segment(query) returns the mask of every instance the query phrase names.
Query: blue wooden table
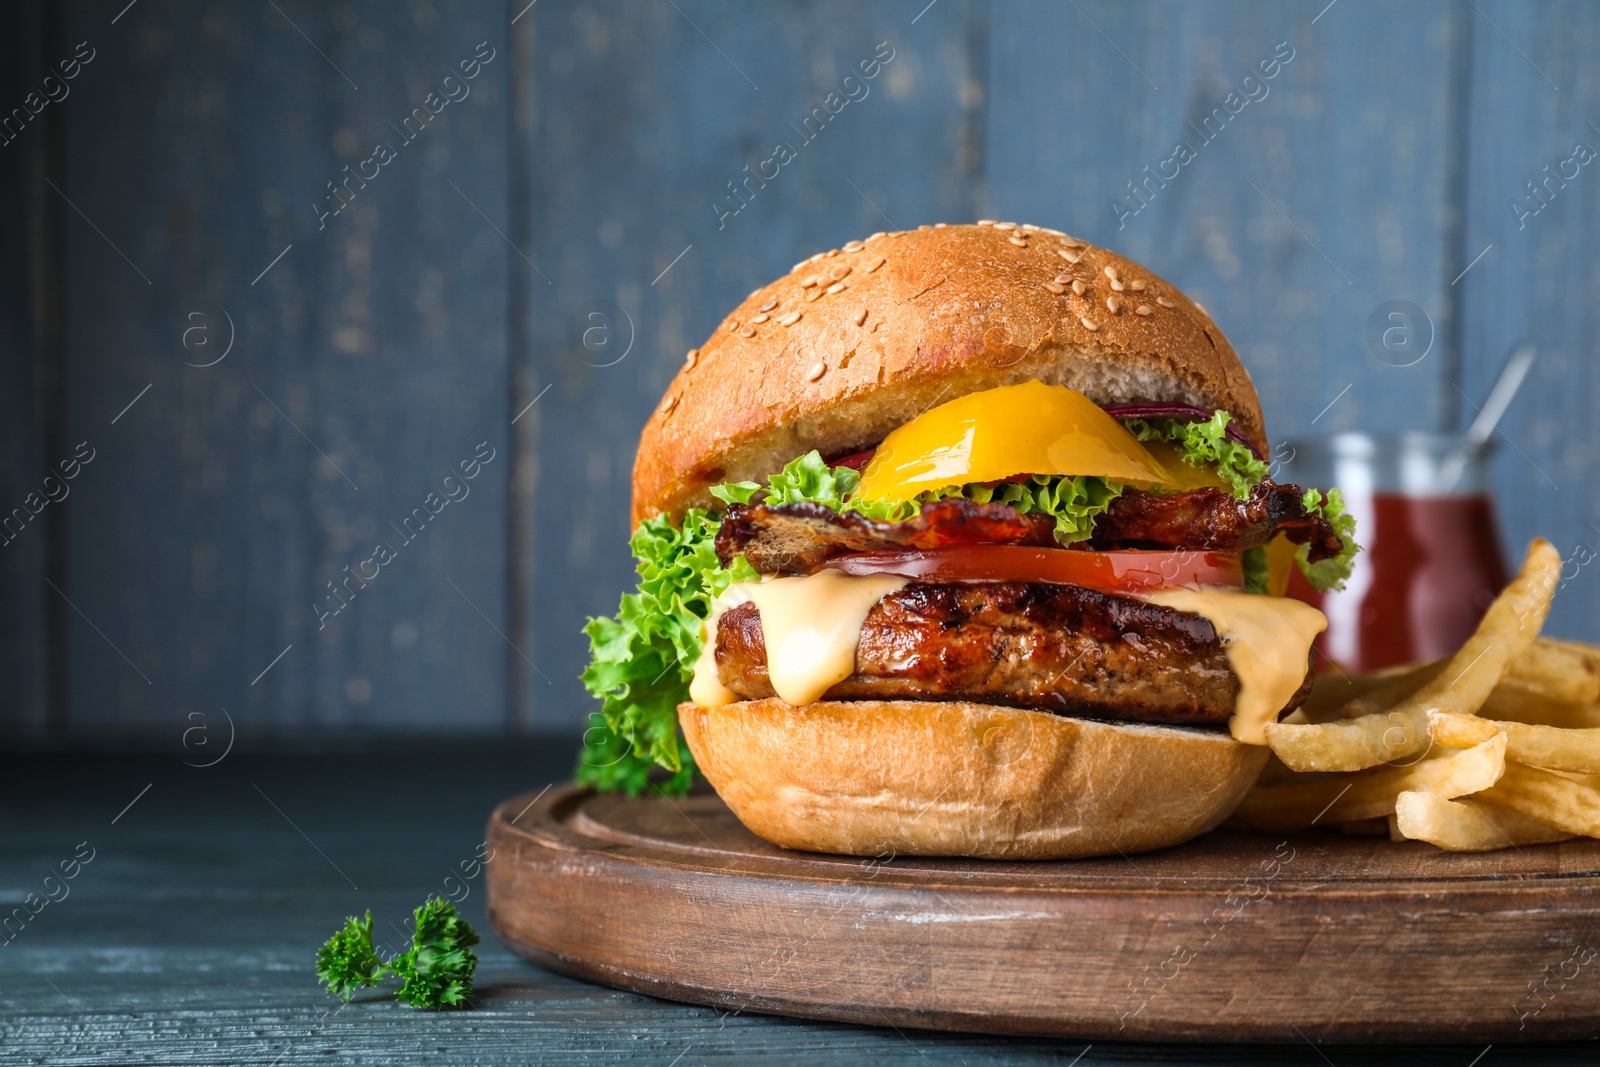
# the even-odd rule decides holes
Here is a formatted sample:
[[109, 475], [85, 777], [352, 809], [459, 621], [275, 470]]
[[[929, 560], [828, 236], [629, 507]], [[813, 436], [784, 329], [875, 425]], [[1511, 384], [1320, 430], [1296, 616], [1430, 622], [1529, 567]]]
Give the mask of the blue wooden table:
[[[1387, 1064], [1494, 1067], [1511, 1063], [1593, 1064], [1596, 1046], [1449, 1047], [1385, 1050], [1299, 1045], [1245, 1048], [1094, 1044], [880, 1029], [723, 1013], [605, 989], [552, 974], [511, 955], [488, 931], [481, 876], [468, 877], [488, 812], [503, 797], [564, 775], [576, 738], [557, 737], [520, 748], [444, 747], [360, 754], [232, 756], [211, 767], [186, 766], [177, 756], [12, 756], [0, 764], [0, 898], [8, 912], [32, 893], [54, 896], [0, 947], [0, 1064], [221, 1064], [390, 1063], [420, 1059], [441, 1063], [654, 1063], [684, 1066], [716, 1062], [966, 1063]], [[371, 908], [379, 935], [396, 939], [410, 909], [431, 893], [454, 897], [482, 933], [477, 1002], [469, 1011], [417, 1012], [371, 992], [343, 1005], [316, 986], [312, 961], [316, 948], [347, 914]], [[44, 881], [65, 860], [76, 877]]]

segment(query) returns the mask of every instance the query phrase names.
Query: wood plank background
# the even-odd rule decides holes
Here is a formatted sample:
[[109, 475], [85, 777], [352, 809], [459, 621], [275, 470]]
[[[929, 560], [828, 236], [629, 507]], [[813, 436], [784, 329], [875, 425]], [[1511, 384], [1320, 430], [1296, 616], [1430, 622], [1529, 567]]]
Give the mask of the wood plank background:
[[[1600, 150], [1600, 10], [1581, 3], [1206, 0], [1199, 3], [731, 3], [641, 0], [256, 2], [31, 0], [1, 14], [0, 113], [8, 113], [83, 41], [94, 53], [69, 92], [0, 150], [0, 508], [16, 507], [82, 441], [95, 451], [70, 490], [0, 552], [0, 723], [41, 743], [142, 743], [177, 749], [195, 714], [231, 721], [244, 744], [289, 743], [328, 732], [498, 732], [577, 726], [590, 706], [578, 684], [584, 616], [611, 611], [630, 579], [625, 505], [636, 432], [680, 360], [735, 301], [803, 256], [878, 230], [984, 216], [1054, 225], [1147, 262], [1205, 303], [1251, 367], [1275, 436], [1462, 425], [1517, 340], [1533, 339], [1544, 355], [1508, 418], [1494, 473], [1509, 545], [1543, 532], [1572, 560], [1550, 629], [1600, 638], [1600, 568], [1578, 565], [1600, 547], [1593, 355], [1600, 179], [1589, 164], [1533, 202], [1526, 188], [1584, 145]], [[1436, 344], [1419, 364], [1393, 368], [1366, 349], [1366, 323], [1380, 303], [1414, 301], [1431, 317]], [[482, 442], [496, 458], [408, 544], [394, 531]], [[807, 144], [793, 128], [880, 46], [894, 59]], [[494, 58], [412, 141], [395, 128], [480, 47]], [[383, 140], [397, 151], [342, 212], [318, 223], [330, 190]], [[798, 156], [733, 215], [729, 186], [783, 139]], [[383, 540], [397, 553], [335, 616], [330, 591]], [[1196, 148], [1175, 179], [1129, 193], [1181, 140]], [[1232, 91], [1252, 98], [1237, 115], [1203, 126]]]

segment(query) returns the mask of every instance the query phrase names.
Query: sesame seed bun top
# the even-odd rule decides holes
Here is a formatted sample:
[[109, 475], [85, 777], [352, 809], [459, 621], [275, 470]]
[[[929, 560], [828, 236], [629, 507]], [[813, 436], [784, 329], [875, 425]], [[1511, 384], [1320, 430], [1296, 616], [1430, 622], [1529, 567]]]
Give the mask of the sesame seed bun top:
[[869, 447], [935, 404], [981, 390], [1036, 379], [1077, 389], [1101, 404], [1162, 401], [1230, 411], [1235, 425], [1263, 455], [1268, 449], [1258, 397], [1238, 356], [1208, 315], [1174, 286], [1131, 260], [1046, 228], [982, 222], [875, 235], [812, 257], [742, 302], [699, 349], [692, 350], [643, 429], [633, 475], [632, 522], [714, 503], [707, 490], [723, 482], [762, 479], [812, 448], [829, 457]]

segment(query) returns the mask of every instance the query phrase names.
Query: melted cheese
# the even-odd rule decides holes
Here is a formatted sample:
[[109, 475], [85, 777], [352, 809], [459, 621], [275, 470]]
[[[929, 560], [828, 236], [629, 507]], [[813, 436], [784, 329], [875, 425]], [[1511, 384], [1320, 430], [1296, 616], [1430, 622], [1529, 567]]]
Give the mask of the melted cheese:
[[689, 688], [689, 694], [692, 701], [700, 706], [709, 708], [718, 707], [738, 701], [740, 697], [720, 682], [715, 657], [715, 639], [724, 611], [748, 601], [745, 585], [735, 584], [714, 601], [710, 615], [701, 625], [702, 650], [695, 664]]
[[908, 579], [892, 575], [851, 576], [830, 569], [805, 577], [771, 578], [758, 583], [735, 584], [717, 601], [703, 627], [703, 648], [690, 683], [690, 697], [701, 706], [714, 707], [741, 699], [718, 680], [714, 652], [715, 634], [722, 612], [739, 603], [754, 601], [760, 613], [770, 682], [777, 695], [792, 706], [816, 702], [828, 688], [853, 674], [861, 627], [870, 611], [883, 597], [907, 584]]
[[1199, 615], [1211, 622], [1223, 643], [1231, 667], [1241, 686], [1229, 724], [1230, 735], [1243, 743], [1265, 745], [1265, 724], [1276, 721], [1278, 714], [1303, 682], [1311, 643], [1328, 625], [1321, 611], [1296, 600], [1228, 590], [1183, 588], [1163, 590], [1143, 597], [1154, 604]]

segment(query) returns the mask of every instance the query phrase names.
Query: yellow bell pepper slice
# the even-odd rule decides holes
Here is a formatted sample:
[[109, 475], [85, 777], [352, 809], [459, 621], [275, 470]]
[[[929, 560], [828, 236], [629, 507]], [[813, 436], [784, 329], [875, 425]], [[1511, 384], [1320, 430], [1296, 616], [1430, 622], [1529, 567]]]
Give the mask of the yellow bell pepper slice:
[[1199, 474], [1171, 452], [1172, 463], [1164, 463], [1090, 399], [1075, 390], [1034, 381], [969, 394], [936, 407], [892, 432], [877, 449], [854, 494], [857, 498], [895, 502], [911, 499], [928, 490], [956, 484], [998, 481], [1020, 475], [1096, 476], [1141, 487], [1173, 484], [1182, 474], [1171, 465]]
[[1296, 554], [1299, 547], [1280, 532], [1265, 545], [1265, 552], [1269, 570], [1267, 589], [1268, 595], [1276, 597], [1286, 597], [1289, 584], [1295, 565]]

